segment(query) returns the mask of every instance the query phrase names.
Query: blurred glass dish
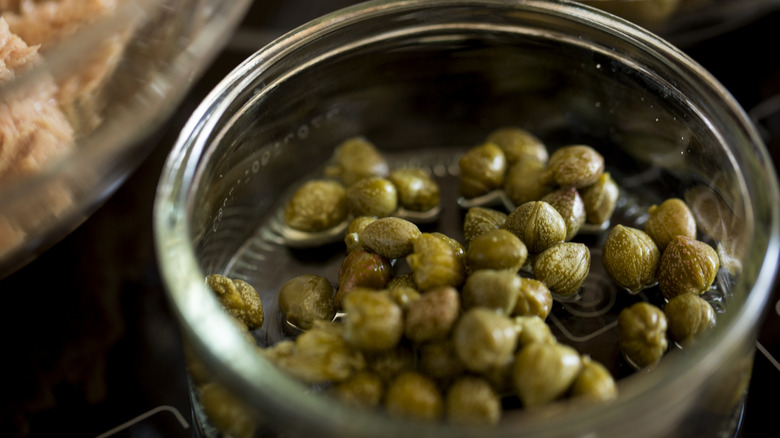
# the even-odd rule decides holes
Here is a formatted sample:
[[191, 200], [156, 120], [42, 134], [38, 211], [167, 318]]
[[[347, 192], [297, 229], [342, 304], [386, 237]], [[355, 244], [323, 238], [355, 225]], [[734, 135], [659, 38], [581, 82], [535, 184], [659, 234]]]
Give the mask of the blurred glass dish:
[[581, 2], [614, 14], [640, 25], [660, 35], [679, 46], [687, 46], [739, 27], [763, 14], [780, 7], [780, 1], [776, 0], [581, 0]]
[[[709, 73], [669, 43], [631, 23], [575, 2], [475, 0], [372, 1], [319, 18], [280, 38], [246, 60], [217, 86], [188, 121], [164, 167], [155, 202], [155, 238], [161, 275], [186, 339], [196, 423], [207, 436], [219, 436], [218, 428], [235, 436], [417, 436], [650, 437], [731, 436], [738, 427], [740, 408], [750, 374], [758, 316], [766, 304], [775, 275], [780, 235], [778, 180], [757, 131], [738, 104]], [[500, 424], [488, 429], [399, 420], [372, 410], [360, 411], [327, 398], [328, 384], [310, 386], [294, 381], [256, 350], [291, 340], [278, 304], [281, 286], [296, 275], [320, 275], [335, 283], [346, 251], [339, 243], [301, 250], [289, 246], [274, 233], [273, 222], [295, 188], [319, 174], [341, 141], [359, 135], [372, 139], [393, 167], [413, 166], [429, 169], [441, 186], [442, 209], [434, 229], [463, 242], [463, 211], [458, 204], [458, 158], [497, 127], [518, 125], [537, 135], [552, 151], [566, 144], [583, 143], [597, 148], [622, 191], [612, 222], [641, 228], [649, 206], [671, 196], [684, 197], [695, 213], [700, 236], [718, 248], [722, 267], [707, 297], [718, 311], [718, 326], [691, 348], [672, 348], [657, 368], [636, 374], [621, 358], [615, 329], [619, 311], [634, 301], [662, 302], [657, 290], [631, 295], [619, 290], [599, 266], [603, 235], [581, 238], [593, 254], [591, 269], [578, 301], [556, 303], [547, 321], [555, 337], [604, 364], [619, 381], [619, 398], [609, 405], [556, 404], [547, 409], [521, 409], [509, 399]], [[250, 333], [239, 331], [203, 279], [210, 274], [221, 274], [251, 283], [262, 298], [266, 321]]]
[[3, 0], [0, 4], [0, 60], [0, 183], [0, 278], [19, 268], [83, 221], [143, 159], [155, 144], [150, 138], [173, 111], [195, 80], [225, 43], [249, 6], [250, 0], [224, 2], [211, 0], [55, 0], [51, 1]]

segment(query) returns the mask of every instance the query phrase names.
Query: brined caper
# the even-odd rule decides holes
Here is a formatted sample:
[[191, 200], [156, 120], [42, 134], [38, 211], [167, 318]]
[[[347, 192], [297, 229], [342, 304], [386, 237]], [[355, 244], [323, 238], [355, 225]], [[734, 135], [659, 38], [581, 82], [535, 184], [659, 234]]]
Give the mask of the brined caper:
[[464, 221], [463, 228], [465, 241], [468, 245], [473, 239], [486, 232], [501, 228], [506, 220], [507, 214], [497, 210], [481, 207], [473, 207], [468, 209], [464, 217]]
[[537, 316], [544, 320], [549, 314], [552, 308], [553, 298], [550, 290], [543, 282], [536, 279], [520, 277], [520, 286], [515, 306], [511, 313], [512, 316]]
[[306, 330], [310, 329], [315, 320], [332, 320], [335, 315], [335, 310], [333, 304], [334, 289], [327, 278], [317, 275], [305, 274], [287, 281], [281, 288], [278, 295], [278, 302], [280, 310], [286, 321], [301, 329]]
[[654, 240], [660, 251], [664, 251], [675, 235], [682, 235], [692, 238], [696, 238], [696, 223], [693, 214], [685, 202], [678, 198], [669, 198], [659, 205], [652, 205], [648, 210], [648, 218], [644, 228], [645, 232]]
[[392, 259], [404, 257], [412, 252], [414, 241], [419, 237], [421, 233], [418, 227], [410, 221], [396, 217], [384, 217], [376, 220], [367, 225], [362, 231], [359, 236], [360, 240], [364, 247], [373, 252], [389, 259]]
[[667, 320], [662, 310], [648, 302], [638, 302], [620, 312], [617, 325], [617, 332], [619, 344], [625, 358], [631, 365], [639, 369], [651, 366], [658, 362], [667, 350], [668, 342], [666, 335], [667, 329]]
[[465, 269], [461, 255], [452, 242], [435, 233], [423, 233], [415, 241], [413, 247], [413, 253], [406, 257], [407, 263], [411, 268], [414, 275], [414, 280], [420, 291], [424, 291], [443, 286], [460, 286], [465, 278]]
[[380, 377], [384, 383], [389, 383], [399, 375], [407, 371], [413, 370], [415, 363], [415, 353], [405, 343], [401, 343], [396, 348], [378, 351], [368, 351], [363, 353], [366, 361], [366, 369]]
[[255, 422], [251, 414], [251, 410], [236, 396], [229, 392], [227, 388], [218, 382], [210, 382], [199, 388], [199, 402], [210, 423], [226, 436], [230, 436], [238, 438], [248, 438], [253, 437], [256, 429]]
[[716, 322], [715, 312], [711, 305], [704, 299], [694, 294], [686, 293], [674, 297], [668, 301], [663, 310], [667, 320], [669, 337], [674, 341], [681, 345], [685, 346], [693, 342], [709, 329], [715, 326]]
[[224, 308], [230, 315], [244, 323], [251, 330], [261, 327], [264, 321], [263, 306], [260, 297], [254, 288], [250, 284], [243, 280], [239, 279], [231, 279], [219, 274], [212, 274], [207, 277], [207, 283], [216, 294], [218, 299]]
[[499, 422], [501, 415], [501, 403], [498, 396], [491, 386], [489, 382], [482, 378], [473, 376], [464, 376], [455, 381], [448, 389], [445, 400], [445, 409], [447, 420], [452, 423], [459, 424], [480, 424], [491, 425]]
[[589, 248], [585, 244], [574, 242], [562, 242], [552, 246], [537, 256], [533, 263], [534, 277], [546, 285], [552, 294], [565, 298], [573, 297], [582, 287], [590, 271], [591, 259]]
[[419, 168], [403, 168], [392, 171], [387, 178], [395, 185], [398, 192], [398, 197], [400, 205], [408, 210], [424, 212], [440, 206], [440, 189], [438, 185], [428, 172]]
[[511, 232], [524, 242], [529, 252], [533, 254], [537, 254], [557, 243], [563, 242], [566, 236], [566, 224], [558, 211], [548, 203], [541, 201], [532, 201], [520, 205], [508, 215], [503, 228]]
[[334, 153], [334, 164], [326, 169], [326, 173], [330, 176], [339, 178], [343, 183], [347, 187], [364, 178], [377, 177], [384, 177], [388, 175], [388, 165], [385, 159], [373, 143], [362, 137], [353, 137], [342, 142], [336, 149]]
[[517, 332], [513, 321], [508, 317], [487, 308], [475, 307], [468, 310], [461, 316], [456, 324], [453, 334], [453, 341], [456, 353], [460, 359], [469, 370], [479, 372], [505, 365], [511, 361], [514, 353], [517, 341]]
[[577, 189], [571, 187], [566, 188], [560, 188], [544, 196], [541, 200], [553, 206], [561, 215], [566, 225], [566, 232], [565, 241], [570, 241], [578, 232], [586, 220], [586, 213], [584, 203]]
[[336, 309], [341, 309], [344, 296], [357, 288], [384, 289], [387, 284], [390, 280], [392, 273], [392, 265], [389, 259], [382, 256], [365, 250], [361, 248], [349, 252], [342, 263], [339, 270], [338, 277], [338, 282], [339, 286], [333, 300]]
[[519, 397], [526, 407], [532, 407], [544, 405], [564, 395], [579, 374], [582, 364], [579, 353], [571, 347], [558, 343], [532, 343], [522, 347], [515, 357], [512, 372], [512, 381]]
[[533, 160], [521, 160], [509, 167], [506, 173], [505, 180], [503, 188], [505, 193], [514, 205], [520, 205], [527, 202], [540, 200], [545, 195], [550, 192], [550, 186], [542, 180], [547, 168], [544, 163]]
[[604, 157], [591, 147], [586, 145], [568, 145], [560, 148], [553, 152], [549, 159], [546, 173], [542, 179], [545, 183], [554, 183], [559, 186], [566, 187], [583, 188], [595, 183], [604, 171]]
[[577, 397], [596, 402], [603, 402], [615, 399], [617, 395], [617, 386], [613, 376], [602, 364], [592, 359], [588, 356], [582, 356], [582, 368], [573, 383], [570, 391], [571, 397]]
[[447, 337], [459, 315], [460, 309], [460, 297], [458, 292], [455, 288], [447, 286], [427, 291], [407, 307], [404, 325], [404, 333], [407, 339], [417, 342], [430, 341]]
[[453, 238], [447, 235], [440, 232], [432, 232], [431, 235], [440, 239], [446, 243], [453, 251], [455, 255], [459, 258], [462, 263], [465, 263], [465, 259], [466, 249], [460, 242]]
[[332, 322], [315, 321], [311, 329], [300, 334], [294, 341], [283, 341], [264, 349], [259, 350], [261, 354], [285, 372], [302, 382], [314, 384], [343, 381], [352, 376], [355, 372], [365, 369], [366, 363], [362, 354], [356, 349], [348, 345], [344, 338], [344, 327], [340, 324]]
[[387, 292], [392, 299], [405, 311], [415, 302], [420, 299], [422, 295], [415, 288], [407, 286], [388, 284]]
[[467, 277], [461, 293], [464, 308], [484, 307], [497, 311], [508, 316], [515, 308], [521, 286], [521, 277], [514, 272], [509, 270], [482, 269], [473, 272]]
[[609, 220], [614, 212], [619, 196], [619, 188], [609, 172], [604, 172], [593, 184], [582, 189], [581, 193], [586, 213], [586, 222], [598, 225], [604, 223]]
[[404, 331], [403, 312], [398, 304], [393, 301], [387, 293], [365, 289], [357, 289], [346, 295], [343, 302], [345, 314], [343, 321], [344, 327], [344, 339], [351, 346], [358, 349], [368, 351], [385, 350], [393, 348], [399, 343]]
[[396, 211], [398, 204], [398, 195], [397, 190], [391, 181], [385, 178], [377, 177], [372, 177], [359, 180], [347, 188], [346, 193], [346, 200], [347, 210], [354, 216], [369, 216], [384, 217], [389, 216]]
[[514, 127], [502, 127], [491, 132], [486, 139], [487, 142], [497, 145], [505, 154], [508, 164], [511, 165], [519, 161], [528, 160], [536, 161], [543, 164], [547, 163], [549, 156], [547, 149], [543, 142], [538, 138], [525, 129]]
[[464, 373], [466, 369], [464, 364], [458, 356], [454, 348], [454, 344], [450, 338], [441, 340], [423, 343], [419, 349], [419, 360], [418, 365], [420, 372], [430, 377], [445, 386]]
[[713, 283], [719, 268], [719, 258], [717, 252], [708, 244], [686, 236], [678, 235], [673, 238], [661, 256], [657, 273], [659, 289], [667, 299], [686, 293], [700, 294], [706, 292]]
[[417, 372], [407, 371], [398, 376], [389, 386], [386, 392], [385, 402], [386, 410], [390, 415], [419, 420], [436, 420], [442, 417], [444, 409], [444, 400], [434, 381]]
[[406, 288], [417, 289], [417, 286], [414, 280], [414, 274], [411, 272], [405, 272], [405, 273], [392, 277], [388, 283], [387, 286], [388, 289], [401, 288]]
[[609, 232], [602, 249], [602, 263], [606, 272], [613, 281], [631, 293], [635, 293], [647, 286], [654, 284], [656, 280], [655, 276], [660, 260], [661, 254], [652, 238], [646, 233], [639, 229], [618, 224]]
[[365, 408], [372, 408], [377, 407], [380, 403], [384, 394], [384, 384], [381, 378], [375, 374], [369, 371], [358, 371], [349, 378], [339, 383], [333, 387], [333, 393], [336, 398], [352, 407]]
[[502, 187], [507, 165], [506, 158], [502, 150], [496, 145], [492, 143], [485, 143], [468, 150], [460, 159], [458, 164], [460, 172], [460, 191], [461, 195], [467, 198], [473, 198], [484, 194], [498, 188]]
[[374, 216], [358, 216], [351, 220], [347, 228], [344, 241], [347, 248], [347, 252], [350, 252], [355, 249], [362, 247], [360, 240], [360, 232], [369, 224], [378, 219]]
[[307, 232], [317, 232], [332, 228], [346, 219], [347, 215], [347, 202], [346, 191], [343, 185], [336, 181], [330, 180], [314, 180], [306, 183], [299, 188], [288, 201], [284, 209], [284, 220], [286, 225], [294, 229]]
[[523, 266], [526, 261], [528, 255], [528, 251], [525, 244], [514, 234], [504, 229], [498, 229], [486, 232], [472, 240], [466, 252], [466, 260], [468, 268], [473, 271], [481, 269], [496, 269], [500, 270], [504, 269], [516, 272]]
[[553, 334], [548, 324], [541, 318], [535, 315], [529, 316], [517, 316], [512, 319], [518, 336], [518, 345], [521, 347], [534, 343], [554, 343], [558, 341]]

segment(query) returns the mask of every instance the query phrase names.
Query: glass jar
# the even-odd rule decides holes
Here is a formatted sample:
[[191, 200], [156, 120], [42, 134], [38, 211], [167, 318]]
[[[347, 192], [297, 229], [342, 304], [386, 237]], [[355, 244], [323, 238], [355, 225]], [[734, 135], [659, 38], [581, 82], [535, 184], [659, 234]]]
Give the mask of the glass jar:
[[[284, 35], [246, 60], [221, 82], [191, 116], [166, 163], [158, 188], [154, 222], [159, 266], [186, 341], [196, 418], [206, 436], [228, 429], [231, 435], [330, 436], [497, 436], [561, 437], [580, 436], [727, 436], [735, 431], [751, 368], [757, 323], [769, 296], [778, 256], [778, 187], [774, 170], [757, 132], [735, 100], [711, 75], [669, 43], [630, 23], [579, 3], [542, 1], [372, 1], [327, 15]], [[279, 212], [299, 185], [322, 174], [336, 147], [347, 138], [362, 136], [374, 142], [393, 168], [412, 165], [429, 169], [441, 186], [442, 212], [428, 227], [462, 241], [463, 206], [458, 201], [458, 157], [503, 125], [523, 127], [543, 140], [550, 151], [569, 144], [589, 144], [600, 152], [621, 193], [610, 223], [642, 227], [648, 207], [670, 197], [685, 198], [697, 217], [699, 237], [718, 249], [722, 266], [708, 298], [718, 313], [717, 327], [693, 346], [668, 352], [660, 364], [648, 372], [634, 372], [624, 363], [617, 346], [615, 324], [620, 309], [635, 301], [653, 300], [652, 290], [633, 295], [619, 289], [601, 270], [599, 254], [607, 229], [582, 237], [592, 254], [591, 272], [576, 301], [558, 302], [547, 320], [557, 338], [607, 365], [620, 383], [617, 401], [595, 405], [561, 402], [539, 409], [506, 409], [499, 424], [486, 429], [401, 420], [332, 402], [323, 389], [300, 384], [263, 358], [231, 321], [203, 280], [213, 272], [250, 282], [264, 301], [265, 323], [250, 334], [261, 348], [289, 338], [275, 298], [282, 284], [298, 274], [317, 274], [335, 282], [346, 251], [342, 240], [303, 249], [279, 232]], [[214, 399], [223, 413], [209, 416], [202, 410], [205, 387], [210, 391], [206, 411], [214, 413]]]

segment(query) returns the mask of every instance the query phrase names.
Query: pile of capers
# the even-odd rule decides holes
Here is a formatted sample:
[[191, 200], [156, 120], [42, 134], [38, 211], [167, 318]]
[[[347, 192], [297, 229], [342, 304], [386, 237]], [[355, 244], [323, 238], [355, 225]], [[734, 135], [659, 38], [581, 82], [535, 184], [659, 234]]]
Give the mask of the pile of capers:
[[387, 161], [372, 143], [364, 137], [354, 137], [343, 142], [336, 149], [323, 178], [309, 181], [298, 188], [284, 206], [283, 218], [286, 225], [295, 230], [314, 233], [332, 229], [352, 217], [366, 216], [385, 217], [393, 215], [400, 207], [412, 212], [427, 212], [436, 209], [440, 203], [440, 188], [428, 172], [420, 168], [401, 168], [390, 171]]
[[618, 322], [618, 332], [621, 349], [628, 362], [637, 368], [646, 368], [657, 363], [668, 349], [668, 336], [679, 345], [684, 346], [693, 342], [716, 323], [715, 313], [711, 305], [699, 296], [711, 288], [719, 268], [719, 258], [717, 253], [709, 244], [696, 239], [697, 231], [694, 215], [683, 199], [669, 198], [659, 205], [652, 205], [648, 210], [644, 230], [618, 225], [610, 231], [602, 248], [602, 262], [606, 272], [614, 282], [633, 294], [656, 284], [666, 303], [663, 310], [649, 303], [641, 302], [621, 312]]
[[[483, 143], [468, 150], [459, 161], [460, 196], [469, 200], [500, 190], [515, 204], [511, 212], [478, 205], [466, 209], [463, 221], [464, 243], [439, 232], [424, 232], [412, 221], [394, 215], [400, 207], [418, 212], [438, 208], [441, 196], [436, 181], [424, 169], [400, 169], [390, 172], [386, 161], [370, 141], [358, 136], [339, 145], [323, 179], [304, 184], [285, 206], [285, 224], [301, 231], [322, 231], [348, 221], [344, 238], [346, 253], [335, 280], [307, 273], [288, 280], [278, 292], [278, 303], [289, 339], [257, 351], [287, 373], [304, 383], [317, 385], [350, 406], [382, 409], [389, 415], [420, 420], [443, 420], [455, 423], [494, 424], [501, 419], [502, 399], [513, 397], [528, 409], [568, 398], [602, 403], [616, 398], [617, 386], [610, 372], [601, 364], [557, 341], [546, 321], [554, 301], [575, 300], [590, 272], [591, 254], [587, 245], [573, 241], [584, 224], [608, 225], [620, 194], [617, 185], [605, 168], [604, 158], [588, 145], [566, 145], [548, 155], [545, 144], [524, 129], [509, 127], [493, 131]], [[718, 269], [717, 254], [705, 243], [696, 240], [696, 226], [689, 209], [678, 198], [650, 208], [644, 230], [616, 224], [607, 235], [602, 252], [603, 267], [615, 283], [632, 293], [657, 285], [668, 301], [663, 310], [643, 301], [621, 311], [618, 322], [618, 341], [627, 361], [638, 369], [657, 363], [668, 348], [669, 338], [683, 346], [693, 341], [715, 323], [713, 308], [699, 295], [709, 288]], [[242, 283], [211, 275], [208, 280], [228, 312], [252, 330], [262, 324], [262, 306], [249, 299]]]

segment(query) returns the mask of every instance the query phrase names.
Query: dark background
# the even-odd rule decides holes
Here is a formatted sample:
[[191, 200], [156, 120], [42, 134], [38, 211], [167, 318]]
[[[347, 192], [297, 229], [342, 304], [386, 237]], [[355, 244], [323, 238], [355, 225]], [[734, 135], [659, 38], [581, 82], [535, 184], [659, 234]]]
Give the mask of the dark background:
[[[143, 163], [107, 202], [79, 228], [27, 266], [1, 281], [0, 330], [3, 352], [0, 397], [0, 437], [82, 436], [153, 437], [186, 437], [192, 434], [192, 423], [178, 332], [165, 298], [154, 255], [151, 226], [153, 195], [164, 161], [187, 117], [210, 89], [237, 64], [275, 36], [324, 13], [356, 1], [318, 1], [256, 2], [232, 41], [185, 100], [157, 139], [159, 143]], [[780, 12], [769, 13], [728, 32], [682, 48], [723, 83], [748, 112], [780, 91], [780, 56], [776, 51], [780, 22]], [[780, 390], [780, 316], [780, 296], [777, 286], [766, 310], [758, 343], [753, 378], [739, 436], [751, 437], [767, 436], [767, 431], [776, 430], [774, 400]], [[780, 161], [780, 112], [757, 121], [767, 135], [767, 141], [776, 167]]]

